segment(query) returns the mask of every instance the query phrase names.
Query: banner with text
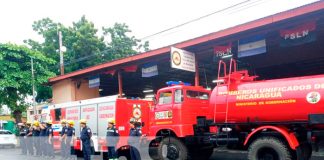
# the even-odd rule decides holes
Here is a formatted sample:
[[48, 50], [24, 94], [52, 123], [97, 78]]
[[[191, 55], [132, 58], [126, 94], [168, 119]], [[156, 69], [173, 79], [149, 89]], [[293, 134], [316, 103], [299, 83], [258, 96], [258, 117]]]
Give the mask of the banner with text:
[[89, 80], [89, 88], [93, 88], [101, 86], [100, 85], [100, 77], [98, 76], [92, 76], [94, 77], [90, 77]]
[[152, 77], [158, 75], [158, 68], [156, 63], [147, 63], [149, 64], [144, 64], [142, 68], [142, 77]]
[[195, 63], [196, 65], [195, 58], [195, 54], [191, 52], [190, 52], [180, 49], [173, 47], [171, 47], [171, 67], [174, 68], [188, 71], [193, 72], [195, 72]]
[[316, 22], [314, 21], [297, 26], [291, 27], [287, 29], [284, 29], [280, 30], [280, 38], [281, 36], [280, 45], [282, 47], [286, 47], [299, 45], [312, 42], [316, 40], [316, 32], [315, 34], [316, 26]]
[[232, 45], [231, 43], [227, 45], [215, 46], [214, 49], [214, 53], [216, 57], [223, 57], [232, 55]]

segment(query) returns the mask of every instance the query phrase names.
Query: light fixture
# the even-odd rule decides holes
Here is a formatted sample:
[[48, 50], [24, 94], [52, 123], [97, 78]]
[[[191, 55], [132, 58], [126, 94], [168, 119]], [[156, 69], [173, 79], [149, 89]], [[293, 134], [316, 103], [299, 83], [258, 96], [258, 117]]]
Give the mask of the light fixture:
[[219, 79], [217, 80], [213, 80], [212, 83], [224, 83], [224, 80], [223, 79]]
[[223, 59], [230, 58], [234, 55], [230, 54], [228, 55], [227, 55], [220, 57]]
[[144, 96], [146, 97], [144, 98], [154, 98], [154, 94], [149, 94]]
[[143, 93], [150, 93], [154, 91], [151, 89], [147, 90], [143, 90]]
[[104, 90], [101, 88], [100, 87], [99, 92], [102, 92]]

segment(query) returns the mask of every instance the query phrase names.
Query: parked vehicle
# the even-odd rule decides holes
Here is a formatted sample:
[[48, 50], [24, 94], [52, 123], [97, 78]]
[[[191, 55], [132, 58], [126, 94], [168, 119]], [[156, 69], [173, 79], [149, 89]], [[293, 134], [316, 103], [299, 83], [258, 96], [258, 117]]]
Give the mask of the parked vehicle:
[[7, 130], [0, 130], [0, 147], [4, 147], [9, 146], [11, 148], [15, 148], [17, 145], [17, 138], [11, 131]]
[[[292, 78], [257, 81], [257, 76], [250, 76], [247, 70], [237, 71], [236, 61], [231, 58], [228, 69], [225, 62], [219, 61], [217, 86], [211, 91], [199, 86], [191, 86], [186, 83], [178, 82], [169, 82], [167, 87], [161, 89], [157, 92], [156, 101], [132, 100], [113, 97], [104, 97], [95, 99], [55, 105], [51, 111], [52, 119], [58, 122], [62, 118], [70, 120], [88, 119], [88, 125], [93, 130], [95, 151], [105, 151], [100, 143], [100, 137], [104, 136], [107, 118], [115, 118], [117, 128], [122, 136], [128, 136], [128, 120], [133, 117], [143, 124], [143, 133], [150, 142], [149, 151], [151, 158], [156, 159], [209, 159], [215, 147], [225, 146], [248, 151], [248, 159], [252, 160], [261, 159], [291, 159], [306, 160], [310, 158], [313, 151], [317, 151], [324, 136], [324, 83], [324, 75], [309, 76]], [[118, 146], [123, 150], [128, 149], [126, 142]], [[80, 142], [76, 142], [75, 148], [80, 149]], [[119, 154], [127, 153], [120, 150]], [[77, 135], [81, 132], [77, 129]]]

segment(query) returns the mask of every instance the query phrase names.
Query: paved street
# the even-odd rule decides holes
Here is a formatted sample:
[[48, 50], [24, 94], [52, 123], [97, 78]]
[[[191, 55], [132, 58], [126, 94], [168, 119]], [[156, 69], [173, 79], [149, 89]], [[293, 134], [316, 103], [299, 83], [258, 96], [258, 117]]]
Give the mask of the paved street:
[[[236, 151], [235, 151], [216, 150], [215, 151], [212, 157], [211, 156], [211, 160], [246, 160], [246, 152]], [[20, 155], [20, 149], [16, 149], [2, 148], [0, 150], [0, 159], [3, 160], [39, 160], [44, 159], [46, 158], [36, 157], [32, 157]], [[314, 155], [311, 160], [323, 160], [324, 158], [324, 156], [319, 156], [319, 154], [317, 153], [315, 153], [315, 157]], [[93, 159], [98, 160], [99, 160], [102, 158], [98, 156], [97, 157], [93, 157]], [[56, 156], [55, 160], [59, 160], [62, 159], [58, 156]]]

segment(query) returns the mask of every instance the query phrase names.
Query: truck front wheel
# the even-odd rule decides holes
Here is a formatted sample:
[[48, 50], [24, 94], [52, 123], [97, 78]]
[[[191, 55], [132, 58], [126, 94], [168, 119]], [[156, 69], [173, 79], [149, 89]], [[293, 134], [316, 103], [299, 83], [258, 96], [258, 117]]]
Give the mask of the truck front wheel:
[[290, 151], [285, 143], [279, 139], [275, 137], [262, 137], [257, 139], [249, 146], [248, 153], [248, 159], [251, 160], [291, 160], [292, 158], [291, 152]]
[[165, 137], [160, 143], [157, 149], [158, 159], [165, 160], [169, 159], [170, 160], [184, 160], [188, 159], [188, 152], [187, 148], [180, 140], [173, 137]]

